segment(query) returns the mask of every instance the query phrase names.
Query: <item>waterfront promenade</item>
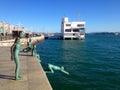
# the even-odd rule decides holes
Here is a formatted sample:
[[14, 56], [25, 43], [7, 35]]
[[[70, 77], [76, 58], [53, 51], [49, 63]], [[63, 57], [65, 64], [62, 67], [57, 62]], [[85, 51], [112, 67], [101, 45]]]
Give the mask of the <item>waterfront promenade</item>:
[[39, 62], [39, 60], [35, 57], [32, 56], [28, 53], [21, 52], [20, 55], [21, 66], [20, 71], [20, 75], [22, 76], [22, 80], [20, 80], [16, 81], [15, 78], [15, 65], [14, 61], [11, 61], [10, 58], [10, 47], [0, 47], [0, 90], [52, 90], [52, 88], [41, 65]]

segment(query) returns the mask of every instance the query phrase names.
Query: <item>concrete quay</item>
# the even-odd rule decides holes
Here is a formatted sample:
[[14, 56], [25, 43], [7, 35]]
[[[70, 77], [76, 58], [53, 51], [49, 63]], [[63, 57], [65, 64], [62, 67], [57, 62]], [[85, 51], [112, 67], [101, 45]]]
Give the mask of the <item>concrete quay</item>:
[[21, 52], [19, 56], [20, 56], [21, 67], [20, 68], [20, 74], [22, 77], [22, 79], [17, 81], [15, 79], [15, 65], [14, 61], [11, 61], [10, 58], [10, 47], [0, 47], [0, 90], [52, 90], [52, 88], [46, 76], [45, 72], [44, 72], [42, 67], [37, 58], [32, 56], [28, 53]]

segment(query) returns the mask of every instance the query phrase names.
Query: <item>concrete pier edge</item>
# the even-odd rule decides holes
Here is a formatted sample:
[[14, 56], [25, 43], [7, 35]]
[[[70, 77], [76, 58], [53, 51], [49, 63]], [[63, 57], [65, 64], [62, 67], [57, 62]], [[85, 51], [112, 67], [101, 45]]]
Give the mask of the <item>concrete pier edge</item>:
[[30, 55], [29, 53], [25, 53], [21, 52], [20, 55], [21, 68], [20, 69], [20, 74], [22, 77], [22, 79], [18, 81], [15, 80], [15, 65], [14, 61], [11, 61], [10, 58], [10, 47], [0, 47], [0, 90], [52, 90], [52, 88], [46, 75], [42, 67], [37, 58]]

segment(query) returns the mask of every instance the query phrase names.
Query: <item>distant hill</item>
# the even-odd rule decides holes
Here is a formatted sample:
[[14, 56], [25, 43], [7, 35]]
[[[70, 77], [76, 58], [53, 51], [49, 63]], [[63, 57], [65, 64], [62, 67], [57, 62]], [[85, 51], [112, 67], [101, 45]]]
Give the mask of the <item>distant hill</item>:
[[94, 32], [90, 33], [85, 33], [88, 34], [94, 34], [103, 35], [107, 35], [105, 34], [109, 35], [107, 34], [116, 35], [120, 35], [120, 32]]

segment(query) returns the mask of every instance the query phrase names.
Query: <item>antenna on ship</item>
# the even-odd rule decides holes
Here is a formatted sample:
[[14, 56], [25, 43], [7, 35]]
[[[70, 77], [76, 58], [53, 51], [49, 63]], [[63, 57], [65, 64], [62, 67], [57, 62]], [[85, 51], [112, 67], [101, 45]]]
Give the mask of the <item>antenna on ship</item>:
[[80, 13], [78, 13], [78, 21], [80, 21]]

